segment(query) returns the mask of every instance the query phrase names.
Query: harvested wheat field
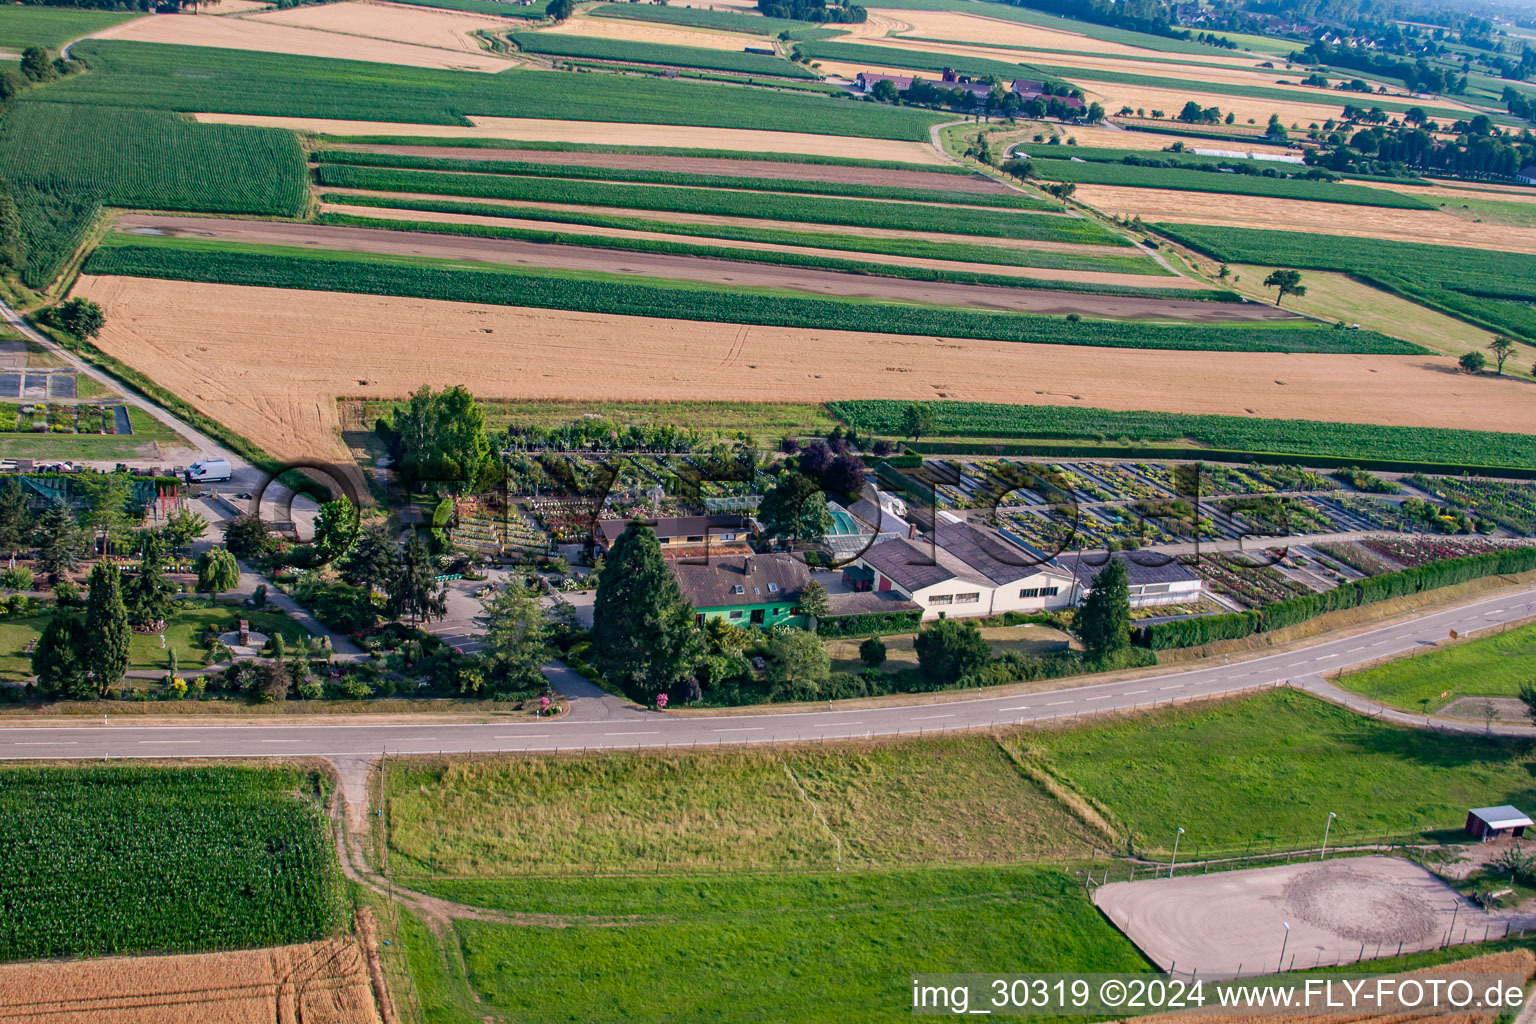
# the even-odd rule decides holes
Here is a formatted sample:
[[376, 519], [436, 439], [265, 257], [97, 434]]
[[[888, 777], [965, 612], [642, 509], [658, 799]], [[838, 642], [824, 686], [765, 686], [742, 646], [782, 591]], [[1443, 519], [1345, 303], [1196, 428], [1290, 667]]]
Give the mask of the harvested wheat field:
[[263, 21], [258, 17], [227, 17], [175, 14], [140, 18], [116, 25], [97, 33], [93, 37], [170, 44], [212, 47], [353, 60], [429, 68], [498, 72], [513, 66], [511, 59], [486, 52], [458, 51], [330, 31], [319, 31]]
[[1505, 202], [1523, 202], [1536, 203], [1536, 189], [1531, 188], [1517, 189], [1513, 187], [1506, 191], [1489, 191], [1482, 182], [1473, 186], [1461, 182], [1459, 186], [1448, 183], [1425, 186], [1404, 183], [1360, 180], [1352, 183], [1404, 193], [1426, 199], [1453, 200], [1464, 202], [1471, 200]]
[[1165, 88], [1094, 81], [1090, 73], [1070, 76], [1070, 80], [1084, 91], [1089, 101], [1097, 100], [1112, 112], [1123, 106], [1147, 109], [1160, 109], [1172, 114], [1180, 110], [1186, 101], [1195, 100], [1204, 107], [1217, 106], [1223, 114], [1234, 113], [1240, 123], [1252, 119], [1260, 126], [1266, 124], [1271, 114], [1278, 114], [1287, 127], [1297, 123], [1304, 129], [1314, 122], [1320, 125], [1328, 119], [1341, 117], [1345, 99], [1332, 101], [1320, 90], [1313, 91], [1321, 98], [1319, 102], [1260, 99], [1217, 93], [1199, 93], [1176, 87]]
[[912, 26], [907, 35], [936, 39], [983, 42], [1001, 45], [1075, 51], [1107, 55], [1120, 55], [1174, 57], [1182, 61], [1235, 64], [1243, 58], [1213, 52], [1209, 55], [1174, 53], [1094, 39], [1084, 35], [984, 15], [942, 11], [871, 9], [868, 14], [886, 16]]
[[539, 29], [541, 33], [582, 36], [642, 43], [686, 46], [717, 50], [740, 51], [746, 45], [771, 46], [773, 41], [765, 34], [761, 36], [693, 27], [681, 27], [652, 22], [615, 18], [595, 18], [578, 15], [556, 25]]
[[260, 11], [273, 9], [273, 4], [264, 0], [219, 0], [216, 7], [200, 11], [201, 14], [215, 14], [224, 16], [245, 14]]
[[1248, 322], [1298, 319], [1295, 313], [1264, 304], [1157, 298], [915, 280], [722, 259], [449, 234], [273, 221], [130, 214], [118, 221], [122, 231], [320, 250], [411, 256], [431, 259], [626, 275], [755, 289], [787, 290], [819, 295], [1047, 314], [1079, 313], [1094, 317], [1173, 320], [1189, 322]]
[[950, 162], [927, 143], [774, 131], [628, 123], [469, 116], [472, 127], [389, 122], [201, 112], [191, 115], [200, 122], [266, 126], [345, 137], [383, 135], [423, 138], [482, 139], [729, 150], [842, 157], [945, 165]]
[[[1486, 955], [1404, 973], [1395, 977], [1470, 975], [1505, 975], [1512, 981], [1529, 979], [1536, 970], [1536, 958], [1530, 951], [1521, 949]], [[1322, 1015], [1296, 1016], [1289, 1018], [1289, 1024], [1490, 1024], [1499, 1014], [1402, 1015], [1356, 1014], [1348, 1012], [1333, 1012]], [[1248, 1015], [1224, 1014], [1218, 1016], [1208, 1013], [1164, 1014], [1131, 1018], [1138, 1024], [1208, 1024], [1214, 1019], [1223, 1024], [1275, 1024], [1280, 1018], [1271, 1014]]]
[[787, 180], [832, 182], [978, 193], [1005, 194], [1017, 191], [996, 180], [979, 174], [959, 175], [923, 171], [823, 164], [808, 164], [762, 160], [574, 151], [397, 145], [344, 145], [335, 148], [366, 152], [481, 161], [527, 162], [567, 166], [679, 172], [687, 174], [768, 178]]
[[[1166, 151], [1176, 138], [1161, 133], [1081, 125], [1064, 125], [1046, 122], [1026, 122], [1026, 130], [1021, 133], [1025, 144], [1032, 144], [1032, 134], [1059, 135], [1065, 138], [1074, 138], [1078, 144], [1083, 146], [1152, 151]], [[1279, 155], [1300, 155], [1300, 151], [1289, 147], [1244, 141], [1240, 143], [1191, 138], [1183, 140], [1190, 149], [1221, 149]]]
[[165, 1024], [170, 1021], [213, 1022], [220, 1024], [378, 1024], [379, 1019], [364, 957], [356, 941], [345, 938], [307, 944], [236, 952], [0, 965], [0, 1024]]
[[1492, 223], [1477, 223], [1436, 210], [1406, 210], [1262, 197], [1087, 184], [1079, 185], [1074, 198], [1107, 214], [1140, 215], [1142, 220], [1320, 232], [1337, 235], [1536, 253], [1536, 230]]
[[[469, 200], [478, 205], [503, 207], [524, 212], [530, 218], [537, 218], [541, 210], [586, 213], [605, 216], [619, 216], [665, 222], [795, 231], [800, 233], [857, 234], [864, 237], [901, 238], [943, 243], [982, 245], [1007, 250], [1046, 251], [1098, 256], [1135, 256], [1144, 254], [1144, 250], [1127, 247], [1110, 247], [1096, 244], [997, 238], [864, 227], [854, 228], [805, 222], [674, 212], [647, 211], [630, 208], [530, 202], [481, 198]], [[326, 188], [323, 194], [340, 196], [353, 195], [381, 196], [402, 200], [443, 201], [447, 197], [435, 194], [395, 193], [362, 189]], [[559, 229], [564, 230], [569, 226], [561, 224]]]
[[344, 2], [306, 6], [281, 10], [255, 16], [252, 21], [422, 45], [479, 54], [484, 48], [468, 33], [478, 29], [506, 30], [508, 24], [506, 19], [443, 9], [375, 2], [371, 0], [351, 0]]
[[278, 457], [348, 458], [339, 434], [336, 396], [401, 397], [421, 386], [462, 384], [485, 399], [824, 401], [840, 398], [954, 399], [1301, 418], [1517, 431], [1536, 431], [1536, 411], [1524, 382], [1460, 376], [1448, 357], [1185, 352], [1057, 346], [722, 324], [403, 298], [83, 275], [73, 293], [102, 303], [108, 323], [97, 345]]
[[568, 225], [536, 220], [321, 203], [321, 211], [412, 223], [456, 223], [557, 231], [570, 235], [645, 239], [746, 250], [789, 252], [874, 263], [958, 271], [1010, 275], [1023, 278], [1138, 287], [1197, 289], [1204, 286], [1199, 282], [1185, 277], [1105, 272], [1081, 271], [969, 263], [965, 262], [735, 240], [582, 225]]

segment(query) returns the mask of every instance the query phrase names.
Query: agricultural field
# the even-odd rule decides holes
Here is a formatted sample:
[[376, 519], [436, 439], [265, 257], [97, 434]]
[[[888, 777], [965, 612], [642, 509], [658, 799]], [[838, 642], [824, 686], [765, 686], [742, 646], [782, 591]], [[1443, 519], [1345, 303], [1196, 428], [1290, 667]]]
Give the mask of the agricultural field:
[[216, 1021], [226, 1024], [269, 1024], [274, 1021], [320, 1020], [337, 1024], [378, 1024], [379, 1019], [363, 953], [355, 940], [340, 938], [305, 944], [228, 952], [78, 961], [56, 961], [0, 966], [0, 1007], [52, 1024], [158, 1024], [169, 1019]]
[[167, 112], [124, 109], [92, 109], [28, 101], [14, 105], [0, 120], [0, 174], [9, 184], [16, 204], [25, 265], [20, 277], [27, 286], [38, 288], [50, 282], [83, 239], [103, 205], [214, 212], [292, 216], [301, 212], [307, 203], [303, 155], [293, 134], [269, 129], [191, 124]]
[[[997, 405], [975, 402], [943, 402], [930, 405], [936, 419], [934, 437], [1010, 440], [1094, 440], [1114, 444], [1187, 445], [1233, 451], [1274, 452], [1305, 456], [1478, 464], [1536, 468], [1536, 441], [1525, 434], [1479, 430], [1392, 426], [1307, 420], [1257, 419], [1233, 416], [1124, 412], [1103, 409]], [[829, 403], [831, 413], [862, 431], [898, 437], [904, 403], [897, 401], [841, 401]]]
[[536, 20], [544, 18], [548, 0], [534, 0], [526, 6], [508, 4], [503, 0], [390, 0], [390, 2], [422, 7], [491, 15], [501, 18], [525, 20]]
[[817, 77], [806, 68], [778, 57], [719, 48], [646, 42], [550, 32], [516, 32], [508, 37], [524, 53], [598, 60], [689, 67], [749, 74], [811, 79]]
[[[703, 8], [610, 3], [595, 5], [584, 12], [585, 18], [595, 18], [647, 22], [654, 24], [713, 30], [717, 32], [766, 36], [775, 36], [784, 31], [804, 30], [807, 23], [753, 14], [744, 14], [712, 7]], [[740, 39], [731, 39], [731, 45], [740, 45]], [[583, 27], [582, 32], [590, 32], [591, 28]]]
[[10, 5], [0, 9], [0, 47], [19, 50], [32, 44], [54, 51], [69, 41], [137, 17], [136, 13], [88, 10], [62, 7]]
[[1336, 684], [1390, 706], [1421, 713], [1435, 712], [1460, 699], [1471, 697], [1518, 698], [1521, 686], [1531, 681], [1529, 667], [1536, 652], [1536, 626], [1528, 625], [1499, 633], [1487, 634], [1358, 672], [1338, 676]]
[[[0, 900], [9, 909], [0, 925], [0, 961], [145, 952], [200, 951], [314, 941], [328, 937], [341, 924], [340, 879], [324, 814], [316, 795], [317, 779], [298, 771], [242, 768], [121, 767], [0, 768]], [[102, 885], [103, 878], [132, 879], [132, 884]]]
[[415, 8], [370, 0], [347, 0], [342, 2], [275, 10], [250, 16], [246, 20], [260, 24], [279, 24], [310, 30], [399, 42], [446, 50], [455, 50], [481, 55], [486, 49], [471, 32], [506, 29], [507, 23], [504, 18], [421, 7]]
[[[814, 402], [869, 398], [960, 401], [1044, 405], [1036, 432], [1064, 419], [1063, 396], [1087, 406], [1160, 407], [1160, 415], [1137, 414], [1118, 420], [1080, 412], [1087, 436], [1114, 439], [1176, 412], [1227, 414], [1228, 441], [1263, 448], [1274, 442], [1248, 416], [1327, 421], [1345, 412], [1366, 422], [1505, 430], [1527, 421], [1532, 405], [1521, 381], [1483, 381], [1478, 403], [1462, 398], [1463, 381], [1423, 357], [1309, 356], [1257, 353], [1209, 353], [1193, 368], [1187, 358], [1167, 351], [1075, 347], [1064, 361], [1060, 347], [656, 319], [408, 298], [87, 275], [74, 292], [102, 303], [109, 322], [97, 344], [103, 352], [155, 380], [201, 411], [277, 455], [342, 458], [335, 397], [403, 398], [422, 384], [463, 384], [482, 399]], [[1433, 451], [1456, 433], [1403, 434], [1431, 457], [1530, 464], [1527, 439], [1516, 435]], [[1320, 441], [1309, 425], [1299, 425], [1286, 436], [1313, 452]], [[1345, 427], [1333, 438], [1372, 438], [1374, 430]], [[942, 433], [958, 432], [946, 405], [940, 408]], [[199, 327], [217, 316], [225, 326], [216, 333]], [[984, 420], [990, 437], [1011, 432]], [[896, 433], [862, 417], [860, 427]], [[1011, 419], [1022, 411], [1007, 405], [1000, 410]]]
[[1078, 162], [1061, 159], [1033, 161], [1033, 174], [1043, 179], [1087, 184], [1208, 193], [1238, 196], [1258, 196], [1323, 203], [1334, 203], [1413, 210], [1433, 209], [1429, 204], [1413, 196], [1397, 192], [1343, 183], [1207, 171], [1181, 168], [1161, 168], [1102, 162]]

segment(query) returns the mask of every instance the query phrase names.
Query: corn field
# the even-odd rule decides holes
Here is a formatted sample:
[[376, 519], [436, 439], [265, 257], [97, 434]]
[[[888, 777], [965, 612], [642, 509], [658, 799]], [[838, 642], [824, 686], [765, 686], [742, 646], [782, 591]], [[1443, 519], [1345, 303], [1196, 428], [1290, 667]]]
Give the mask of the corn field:
[[299, 771], [240, 768], [176, 768], [114, 767], [82, 768], [0, 768], [0, 960], [160, 951], [213, 950], [314, 941], [333, 932], [341, 918], [341, 884], [324, 812]]

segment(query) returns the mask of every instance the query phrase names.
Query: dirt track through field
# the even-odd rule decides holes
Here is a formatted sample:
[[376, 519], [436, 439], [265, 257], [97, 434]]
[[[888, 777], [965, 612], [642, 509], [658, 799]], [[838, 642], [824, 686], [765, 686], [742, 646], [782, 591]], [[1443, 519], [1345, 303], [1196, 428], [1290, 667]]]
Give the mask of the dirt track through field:
[[676, 255], [630, 252], [587, 247], [381, 229], [268, 221], [130, 214], [119, 219], [119, 229], [129, 234], [148, 233], [308, 248], [374, 253], [687, 280], [746, 288], [785, 289], [835, 296], [1057, 314], [1073, 312], [1102, 317], [1210, 322], [1293, 320], [1297, 315], [1268, 305], [1085, 294], [1056, 291], [918, 281]]
[[1410, 210], [1298, 200], [1117, 186], [1080, 184], [1073, 197], [1109, 215], [1139, 216], [1146, 222], [1184, 223], [1287, 230], [1529, 253], [1536, 253], [1536, 230], [1492, 223], [1478, 223], [1436, 210]]
[[119, 957], [82, 961], [25, 963], [0, 966], [0, 1024], [165, 1024], [170, 1021], [228, 1024], [380, 1024], [368, 975], [358, 943], [350, 939], [334, 939], [309, 944], [221, 953], [163, 956]]
[[396, 136], [422, 138], [491, 139], [749, 151], [886, 160], [915, 163], [948, 164], [948, 160], [927, 143], [760, 130], [608, 122], [469, 116], [472, 127], [391, 122], [199, 112], [191, 115], [200, 122], [267, 126], [339, 136]]
[[336, 396], [403, 397], [421, 386], [463, 384], [483, 399], [826, 401], [840, 398], [953, 399], [1536, 432], [1536, 405], [1525, 382], [1459, 375], [1449, 357], [1219, 353], [1073, 347], [709, 323], [418, 299], [84, 275], [73, 293], [102, 303], [107, 323], [98, 345], [277, 457], [348, 458], [340, 440]]
[[995, 194], [1015, 192], [1006, 185], [979, 174], [962, 175], [908, 170], [756, 160], [617, 153], [440, 146], [346, 145], [337, 148], [367, 152], [478, 161], [523, 162], [569, 166], [674, 172], [688, 174], [751, 177], [803, 181], [815, 181]]
[[790, 252], [875, 263], [958, 271], [1000, 274], [1035, 279], [1146, 287], [1195, 289], [1203, 287], [1202, 283], [1185, 277], [1050, 269], [969, 263], [957, 261], [865, 253], [847, 250], [827, 249], [579, 225], [558, 224], [545, 221], [321, 203], [321, 211], [408, 222], [477, 224], [539, 230], [556, 230], [564, 234], [658, 240], [697, 245], [703, 244], [735, 249]]

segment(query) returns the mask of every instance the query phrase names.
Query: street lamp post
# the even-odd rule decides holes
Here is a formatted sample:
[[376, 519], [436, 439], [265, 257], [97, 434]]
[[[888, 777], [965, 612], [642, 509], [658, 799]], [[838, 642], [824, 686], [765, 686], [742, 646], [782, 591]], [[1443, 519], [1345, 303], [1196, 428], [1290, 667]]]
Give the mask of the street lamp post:
[[1325, 857], [1329, 833], [1332, 821], [1337, 817], [1336, 813], [1330, 811], [1325, 828], [1325, 833], [1319, 859], [1321, 862]]
[[1173, 877], [1174, 871], [1176, 867], [1176, 861], [1180, 837], [1184, 834], [1185, 829], [1179, 826], [1176, 831], [1175, 843], [1170, 863], [1170, 878]]
[[1287, 922], [1282, 922], [1284, 930], [1278, 971], [1283, 972], [1284, 968], [1286, 946], [1288, 942], [1290, 927]]

